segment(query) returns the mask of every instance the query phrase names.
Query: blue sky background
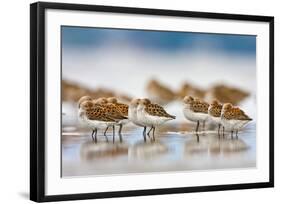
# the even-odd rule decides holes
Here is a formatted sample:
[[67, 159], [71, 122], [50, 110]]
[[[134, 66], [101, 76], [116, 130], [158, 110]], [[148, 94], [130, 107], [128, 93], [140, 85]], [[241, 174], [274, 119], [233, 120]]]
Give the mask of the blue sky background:
[[109, 42], [124, 42], [138, 48], [147, 49], [154, 51], [172, 52], [177, 51], [181, 51], [184, 49], [199, 49], [203, 46], [208, 46], [209, 49], [215, 49], [219, 51], [229, 53], [227, 54], [255, 55], [256, 51], [256, 36], [237, 35], [221, 34], [196, 33], [186, 32], [176, 32], [154, 31], [134, 30], [112, 29], [77, 27], [70, 27], [62, 26], [62, 44], [63, 48], [76, 48], [80, 49], [86, 48], [97, 49], [105, 45]]

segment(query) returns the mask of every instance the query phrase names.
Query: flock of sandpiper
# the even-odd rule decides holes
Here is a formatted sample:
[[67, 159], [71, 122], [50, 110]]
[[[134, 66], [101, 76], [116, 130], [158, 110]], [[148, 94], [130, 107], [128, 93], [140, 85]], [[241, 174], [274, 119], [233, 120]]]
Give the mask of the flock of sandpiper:
[[[120, 142], [122, 142], [122, 126], [130, 122], [138, 126], [143, 128], [143, 138], [146, 143], [147, 135], [153, 141], [155, 141], [155, 128], [170, 120], [174, 119], [177, 117], [166, 112], [164, 108], [158, 104], [153, 103], [148, 99], [133, 99], [128, 105], [120, 102], [114, 97], [106, 98], [93, 99], [89, 96], [82, 96], [78, 102], [78, 115], [80, 122], [92, 129], [92, 139], [97, 143], [97, 134], [98, 130], [105, 130], [103, 135], [108, 142], [108, 138], [106, 134], [109, 127], [112, 127], [113, 133], [113, 143], [115, 139], [115, 126], [119, 126], [119, 130], [118, 133]], [[232, 138], [235, 131], [237, 138], [238, 136], [238, 131], [242, 129], [248, 122], [252, 120], [245, 112], [238, 107], [235, 107], [229, 103], [222, 104], [215, 100], [210, 104], [201, 100], [192, 98], [190, 95], [183, 98], [183, 114], [187, 120], [197, 123], [196, 128], [196, 134], [199, 130], [200, 122], [205, 130], [205, 121], [210, 120], [218, 126], [218, 136], [220, 137], [222, 131], [223, 138], [226, 131], [230, 131]], [[148, 132], [146, 132], [147, 128], [150, 128]]]

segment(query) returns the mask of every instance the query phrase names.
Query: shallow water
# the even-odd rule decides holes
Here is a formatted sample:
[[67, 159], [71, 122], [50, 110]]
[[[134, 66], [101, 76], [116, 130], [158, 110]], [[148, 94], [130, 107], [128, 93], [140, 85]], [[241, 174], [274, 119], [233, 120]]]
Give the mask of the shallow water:
[[152, 172], [184, 171], [235, 168], [248, 168], [256, 166], [256, 127], [254, 123], [249, 124], [244, 130], [239, 133], [238, 138], [235, 137], [231, 138], [230, 133], [225, 133], [225, 137], [219, 136], [215, 127], [206, 127], [206, 131], [200, 131], [197, 135], [191, 130], [194, 130], [194, 125], [185, 123], [168, 125], [155, 132], [156, 141], [152, 142], [148, 137], [147, 142], [143, 142], [142, 128], [136, 128], [128, 125], [124, 130], [123, 135], [123, 143], [119, 142], [118, 134], [116, 134], [114, 144], [112, 141], [112, 130], [107, 131], [109, 142], [106, 142], [105, 138], [101, 132], [98, 133], [98, 143], [93, 142], [90, 131], [86, 129], [67, 126], [63, 127], [62, 140], [62, 176], [66, 177], [94, 175], [106, 175], [136, 173], [136, 174]]

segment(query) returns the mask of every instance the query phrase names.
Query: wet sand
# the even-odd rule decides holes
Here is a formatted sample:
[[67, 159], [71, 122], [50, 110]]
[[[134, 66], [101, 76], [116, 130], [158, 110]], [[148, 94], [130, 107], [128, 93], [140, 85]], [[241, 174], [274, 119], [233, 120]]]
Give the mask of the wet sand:
[[219, 137], [215, 128], [202, 131], [197, 135], [192, 131], [194, 126], [188, 123], [167, 125], [155, 133], [156, 141], [152, 143], [148, 137], [146, 144], [143, 140], [142, 129], [131, 126], [124, 129], [123, 138], [123, 143], [119, 142], [118, 133], [115, 137], [115, 143], [112, 143], [112, 133], [111, 128], [108, 132], [109, 143], [107, 143], [103, 134], [99, 131], [98, 138], [98, 143], [93, 143], [91, 136], [91, 132], [87, 129], [79, 129], [75, 127], [63, 127], [62, 140], [62, 177], [108, 175], [133, 173], [137, 174], [157, 172], [181, 171], [212, 170], [242, 168], [252, 168], [256, 166], [256, 127], [254, 123], [249, 124], [244, 130], [239, 133], [238, 138], [235, 137], [231, 138], [230, 133], [226, 133], [224, 139], [222, 135]]

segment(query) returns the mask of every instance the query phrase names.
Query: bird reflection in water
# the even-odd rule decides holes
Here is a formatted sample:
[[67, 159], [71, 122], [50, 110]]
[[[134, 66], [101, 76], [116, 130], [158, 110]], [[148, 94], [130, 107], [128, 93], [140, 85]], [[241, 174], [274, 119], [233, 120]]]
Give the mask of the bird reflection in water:
[[234, 152], [242, 152], [248, 149], [248, 147], [245, 142], [241, 139], [226, 139], [228, 140], [223, 140], [222, 145], [221, 145], [223, 153], [226, 154], [230, 154]]
[[104, 159], [111, 158], [115, 158], [119, 156], [123, 156], [128, 154], [128, 145], [124, 143], [114, 143], [102, 142], [94, 143], [93, 141], [90, 141], [86, 142], [81, 145], [80, 152], [81, 159], [87, 160]]
[[203, 134], [201, 135], [197, 132], [192, 135], [192, 139], [188, 140], [185, 144], [185, 152], [190, 155], [197, 154], [207, 153], [208, 151], [208, 143], [207, 139]]
[[128, 156], [129, 156], [129, 160], [140, 159], [149, 159], [162, 156], [168, 153], [168, 148], [165, 144], [160, 142], [156, 140], [157, 141], [151, 142], [139, 142], [129, 147]]
[[206, 153], [210, 153], [210, 155], [217, 155], [221, 154], [226, 155], [231, 155], [231, 154], [245, 151], [249, 148], [245, 142], [241, 139], [239, 138], [235, 139], [227, 138], [223, 138], [217, 137], [217, 135], [216, 134], [200, 135], [197, 133], [195, 133], [193, 138], [189, 140], [185, 143], [185, 150], [186, 154], [190, 155]]

